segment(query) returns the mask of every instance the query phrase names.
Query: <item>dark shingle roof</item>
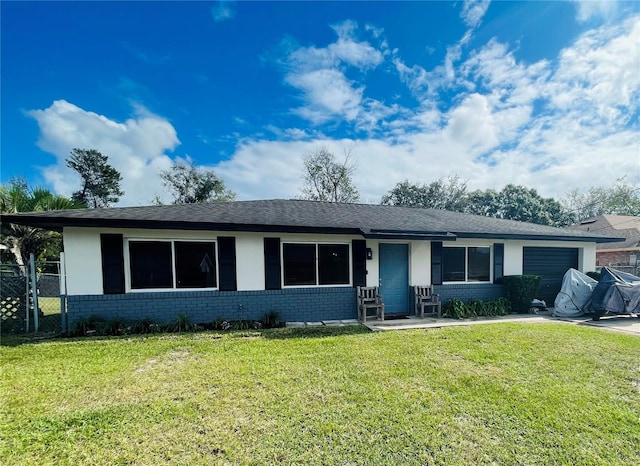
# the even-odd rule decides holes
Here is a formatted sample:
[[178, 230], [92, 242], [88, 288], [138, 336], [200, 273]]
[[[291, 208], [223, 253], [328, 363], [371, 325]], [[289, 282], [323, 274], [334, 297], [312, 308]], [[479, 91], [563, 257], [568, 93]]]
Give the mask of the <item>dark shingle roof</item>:
[[273, 232], [305, 232], [358, 234], [367, 237], [394, 238], [452, 239], [456, 237], [477, 238], [550, 239], [578, 241], [610, 242], [618, 239], [581, 231], [568, 230], [533, 224], [440, 210], [379, 205], [333, 203], [298, 200], [260, 200], [216, 203], [54, 211], [4, 215], [2, 221], [59, 230], [67, 226], [206, 230]]
[[621, 241], [617, 242], [599, 245], [597, 249], [617, 249], [636, 248], [640, 247], [640, 216], [601, 215], [583, 221], [579, 224], [568, 227], [571, 229], [584, 231], [598, 234], [606, 236], [619, 237]]

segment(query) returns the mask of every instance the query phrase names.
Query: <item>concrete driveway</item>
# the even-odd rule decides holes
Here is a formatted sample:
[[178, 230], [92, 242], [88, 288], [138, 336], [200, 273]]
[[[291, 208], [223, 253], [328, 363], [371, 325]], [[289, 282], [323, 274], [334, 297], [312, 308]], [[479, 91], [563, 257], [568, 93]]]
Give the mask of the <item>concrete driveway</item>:
[[640, 336], [640, 318], [624, 315], [619, 316], [604, 316], [598, 321], [594, 321], [589, 319], [579, 323], [582, 325], [586, 325], [603, 328], [611, 330], [634, 334]]

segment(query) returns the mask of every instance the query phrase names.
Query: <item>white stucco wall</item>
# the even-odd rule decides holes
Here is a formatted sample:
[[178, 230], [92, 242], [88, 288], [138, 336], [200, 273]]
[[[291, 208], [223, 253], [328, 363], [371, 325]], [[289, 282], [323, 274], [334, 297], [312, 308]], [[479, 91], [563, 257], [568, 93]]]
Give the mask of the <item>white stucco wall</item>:
[[596, 270], [596, 247], [595, 243], [586, 243], [582, 245], [583, 248], [579, 257], [579, 270], [584, 273]]
[[412, 286], [423, 286], [431, 283], [431, 243], [424, 241], [412, 241], [410, 244], [410, 257], [409, 284]]
[[265, 272], [264, 245], [263, 236], [244, 234], [236, 237], [236, 263], [237, 285], [238, 291], [263, 290], [265, 286]]
[[[363, 239], [356, 236], [338, 235], [322, 235], [232, 232], [167, 230], [129, 229], [64, 228], [64, 246], [66, 263], [67, 293], [71, 295], [103, 294], [100, 234], [105, 233], [123, 234], [125, 242], [124, 254], [125, 258], [125, 272], [127, 288], [129, 288], [128, 261], [128, 252], [126, 242], [133, 239], [204, 240], [215, 241], [218, 236], [234, 236], [236, 240], [236, 266], [238, 291], [265, 290], [264, 253], [264, 237], [279, 237], [282, 242], [311, 242], [342, 243], [351, 244], [352, 239]], [[353, 273], [350, 268], [350, 278]]]
[[65, 255], [65, 265], [67, 280], [67, 295], [81, 295], [102, 294], [103, 290], [102, 281], [102, 271], [100, 237], [98, 232], [92, 229], [74, 228], [64, 228], [63, 233], [63, 240]]
[[523, 242], [505, 241], [504, 244], [504, 275], [518, 275], [522, 274], [523, 266]]
[[[279, 237], [282, 242], [310, 242], [345, 243], [350, 244], [353, 239], [362, 239], [361, 237], [345, 235], [324, 235], [230, 232], [165, 230], [77, 228], [70, 227], [64, 229], [64, 244], [67, 281], [67, 294], [73, 295], [102, 294], [102, 271], [100, 241], [100, 233], [122, 233], [126, 239], [186, 239], [215, 241], [218, 236], [234, 236], [236, 240], [236, 255], [237, 283], [239, 291], [263, 290], [265, 281], [263, 244], [265, 237]], [[372, 249], [372, 259], [366, 261], [367, 274], [366, 279], [367, 286], [379, 286], [379, 243], [409, 244], [409, 285], [425, 285], [431, 283], [431, 243], [427, 241], [404, 241], [366, 240], [366, 247]], [[550, 247], [573, 247], [580, 248], [579, 267], [582, 272], [595, 270], [595, 254], [596, 248], [594, 243], [553, 241], [525, 241], [505, 240], [504, 275], [516, 275], [522, 273], [523, 259], [523, 246]], [[472, 240], [460, 239], [454, 242], [448, 242], [444, 245], [475, 246], [493, 246], [494, 240]], [[125, 275], [127, 266], [125, 261]]]
[[366, 247], [372, 249], [372, 259], [366, 261], [366, 268], [367, 272], [366, 277], [366, 284], [368, 287], [379, 286], [379, 241], [375, 240], [366, 240]]

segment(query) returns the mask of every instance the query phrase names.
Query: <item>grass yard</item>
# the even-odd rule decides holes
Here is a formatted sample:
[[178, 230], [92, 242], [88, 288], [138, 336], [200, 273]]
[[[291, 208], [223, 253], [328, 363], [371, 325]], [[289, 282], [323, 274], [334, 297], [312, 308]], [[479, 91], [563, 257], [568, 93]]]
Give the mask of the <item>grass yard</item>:
[[38, 305], [41, 311], [47, 316], [54, 314], [59, 317], [61, 310], [61, 304], [59, 296], [53, 297], [48, 297], [38, 296]]
[[360, 327], [268, 330], [257, 333], [203, 333], [28, 342], [6, 338], [1, 348], [2, 374], [0, 385], [0, 463], [5, 464], [315, 464], [541, 464], [590, 464], [623, 465], [640, 464], [640, 338], [576, 325], [550, 324], [499, 324], [414, 331], [367, 333]]

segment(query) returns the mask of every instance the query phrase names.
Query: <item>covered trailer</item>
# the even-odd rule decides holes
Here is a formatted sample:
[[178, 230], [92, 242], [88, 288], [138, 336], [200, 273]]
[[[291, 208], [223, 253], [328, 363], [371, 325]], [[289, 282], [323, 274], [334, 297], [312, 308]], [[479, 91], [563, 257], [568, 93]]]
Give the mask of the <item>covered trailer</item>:
[[593, 320], [599, 320], [601, 316], [609, 314], [640, 314], [640, 278], [630, 274], [611, 269], [607, 267], [602, 267], [600, 279], [592, 294], [590, 307], [594, 314]]
[[560, 317], [575, 317], [583, 315], [588, 308], [592, 294], [599, 282], [575, 269], [571, 268], [565, 274], [562, 281], [561, 289], [555, 300], [553, 315]]

